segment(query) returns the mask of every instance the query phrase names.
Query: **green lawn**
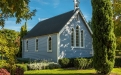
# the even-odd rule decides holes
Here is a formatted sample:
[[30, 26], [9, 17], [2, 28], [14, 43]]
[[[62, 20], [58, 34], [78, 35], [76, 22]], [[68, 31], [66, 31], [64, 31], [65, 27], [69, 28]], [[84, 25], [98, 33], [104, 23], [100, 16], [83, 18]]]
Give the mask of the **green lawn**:
[[[95, 75], [95, 73], [96, 73], [94, 69], [80, 70], [74, 70], [60, 69], [55, 69], [51, 70], [39, 70], [27, 71], [23, 74], [28, 75]], [[116, 73], [116, 75], [121, 75], [121, 68], [114, 68], [112, 72], [112, 73]]]

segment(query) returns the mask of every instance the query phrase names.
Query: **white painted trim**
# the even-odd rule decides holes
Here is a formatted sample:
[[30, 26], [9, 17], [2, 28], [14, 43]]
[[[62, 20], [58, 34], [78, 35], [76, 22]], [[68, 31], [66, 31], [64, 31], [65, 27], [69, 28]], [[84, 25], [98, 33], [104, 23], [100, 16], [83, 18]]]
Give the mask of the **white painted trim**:
[[[52, 37], [49, 35], [47, 39], [47, 52], [52, 52]], [[49, 38], [51, 38], [51, 50], [49, 50]]]
[[59, 36], [64, 30], [65, 28], [66, 30], [66, 26], [70, 24], [70, 23], [75, 17], [78, 12], [77, 10], [74, 14], [65, 25], [61, 30], [60, 29]]
[[84, 16], [81, 11], [82, 10], [78, 10], [80, 14], [83, 19], [86, 26], [91, 34], [92, 36], [93, 33], [86, 20]]
[[[80, 14], [82, 18], [83, 19], [85, 24], [83, 25], [87, 25], [86, 26], [92, 36], [93, 33], [85, 19], [81, 11], [79, 10], [78, 9], [70, 19], [61, 30], [60, 29], [59, 35], [65, 30], [67, 25], [69, 25], [71, 21], [75, 18], [77, 14]], [[76, 47], [76, 42], [75, 45], [74, 47]], [[84, 48], [86, 47], [82, 47], [80, 48]], [[80, 26], [79, 25], [79, 27], [80, 27]], [[76, 38], [75, 37], [75, 39], [76, 39]]]
[[60, 58], [58, 58], [60, 54], [60, 36], [61, 35], [57, 34], [57, 64], [59, 59]]
[[36, 41], [38, 38], [36, 36], [35, 41], [35, 52], [38, 52], [39, 48], [39, 39], [38, 42], [38, 51], [36, 48]]

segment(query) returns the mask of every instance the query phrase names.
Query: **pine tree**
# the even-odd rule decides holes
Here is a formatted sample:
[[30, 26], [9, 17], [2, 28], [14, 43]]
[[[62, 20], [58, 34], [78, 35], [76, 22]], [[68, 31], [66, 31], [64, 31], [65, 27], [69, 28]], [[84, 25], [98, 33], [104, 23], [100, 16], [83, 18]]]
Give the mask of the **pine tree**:
[[92, 0], [92, 4], [93, 12], [92, 19], [93, 35], [93, 42], [94, 56], [93, 61], [94, 59], [94, 67], [97, 72], [97, 73], [101, 73], [101, 75], [104, 75], [102, 74], [106, 75], [110, 73], [114, 66], [115, 53], [116, 45], [116, 41], [114, 31], [113, 17], [113, 13], [112, 9], [111, 2], [110, 0]]

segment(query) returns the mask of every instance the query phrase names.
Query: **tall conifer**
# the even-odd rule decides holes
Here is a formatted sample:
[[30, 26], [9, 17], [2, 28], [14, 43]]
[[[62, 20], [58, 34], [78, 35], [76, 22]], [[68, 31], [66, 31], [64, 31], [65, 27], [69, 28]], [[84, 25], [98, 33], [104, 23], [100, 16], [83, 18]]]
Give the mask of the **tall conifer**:
[[114, 66], [115, 53], [116, 45], [115, 37], [114, 32], [113, 16], [112, 6], [111, 5], [111, 0], [92, 0], [92, 6], [93, 10], [92, 19], [93, 35], [93, 41], [94, 57], [94, 67], [97, 72], [97, 73], [101, 73], [101, 75], [104, 75], [102, 74], [106, 75], [110, 73]]
[[17, 56], [20, 57], [22, 57], [22, 39], [27, 33], [27, 23], [25, 21], [25, 24], [21, 27], [20, 34], [20, 45], [19, 52]]

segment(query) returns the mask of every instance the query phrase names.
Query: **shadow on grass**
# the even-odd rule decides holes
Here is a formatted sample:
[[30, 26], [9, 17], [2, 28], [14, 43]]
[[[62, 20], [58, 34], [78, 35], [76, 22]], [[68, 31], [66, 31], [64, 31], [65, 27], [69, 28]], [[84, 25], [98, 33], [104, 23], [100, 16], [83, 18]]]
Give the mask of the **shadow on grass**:
[[73, 74], [69, 73], [71, 74], [23, 74], [26, 75], [95, 75], [97, 74], [85, 73], [71, 73]]

